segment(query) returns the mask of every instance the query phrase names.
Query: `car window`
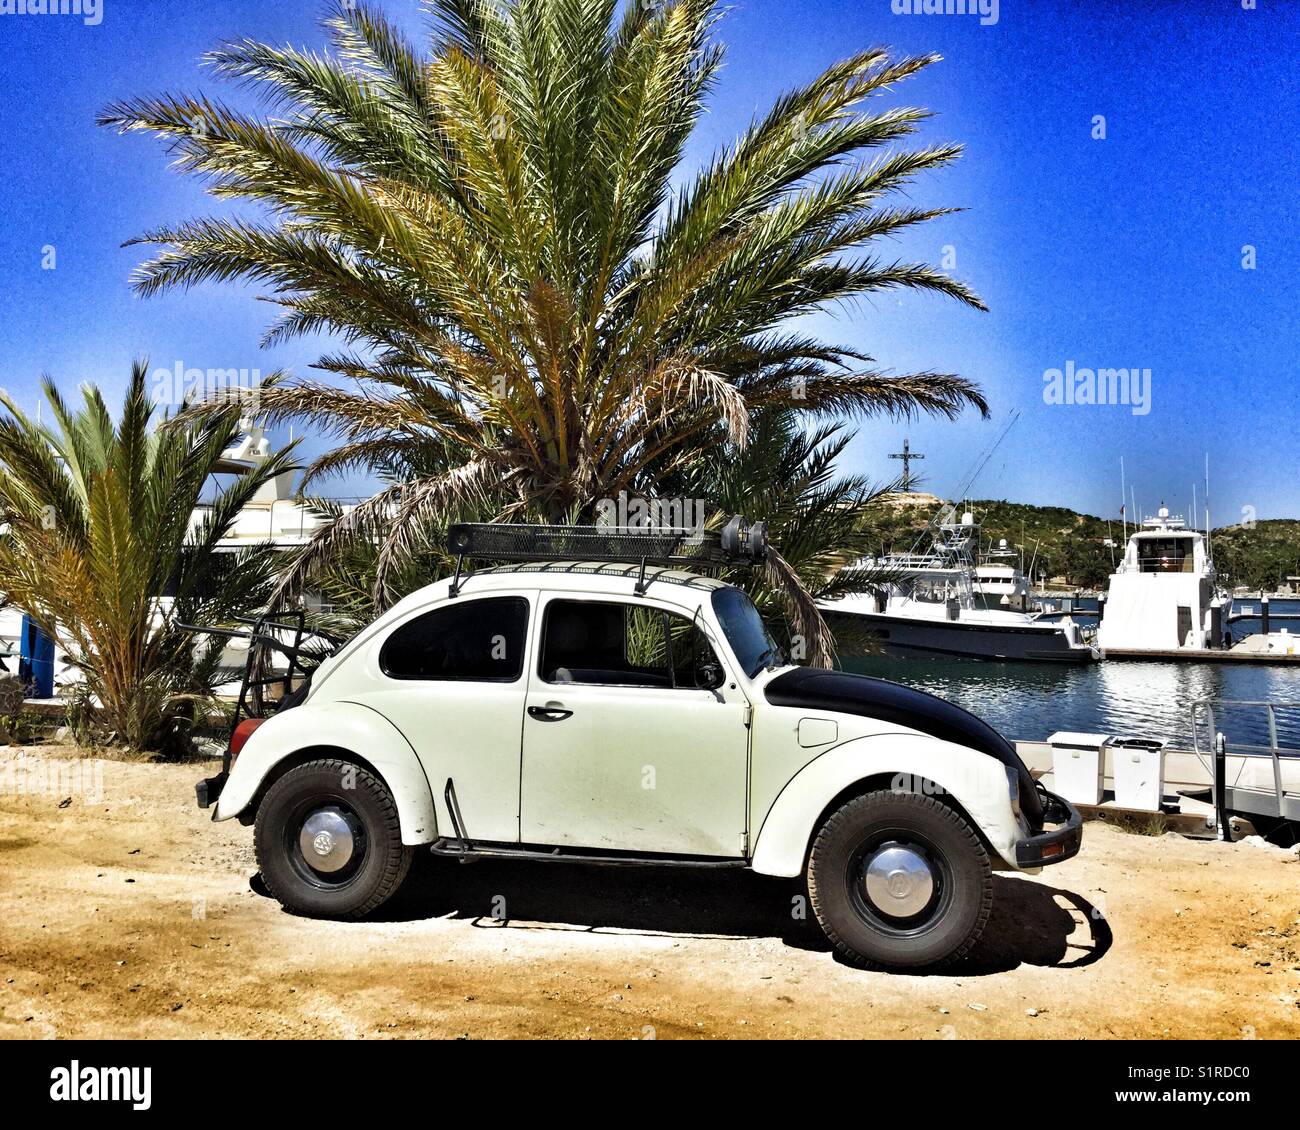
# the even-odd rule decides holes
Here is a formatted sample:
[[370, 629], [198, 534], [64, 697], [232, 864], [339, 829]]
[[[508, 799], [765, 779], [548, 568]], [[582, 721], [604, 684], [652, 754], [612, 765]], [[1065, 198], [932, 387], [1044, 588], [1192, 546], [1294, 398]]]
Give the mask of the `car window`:
[[707, 665], [718, 663], [716, 655], [704, 632], [698, 624], [681, 616], [668, 614], [668, 625], [675, 687], [699, 688], [704, 685], [701, 675]]
[[621, 603], [556, 600], [547, 605], [539, 669], [542, 679], [554, 683], [681, 688], [696, 688], [698, 665], [716, 660], [702, 632], [685, 617], [648, 607]]
[[522, 674], [529, 602], [519, 596], [468, 600], [456, 600], [413, 619], [392, 632], [381, 649], [379, 661], [382, 672], [390, 678], [406, 680], [441, 680], [514, 681]]

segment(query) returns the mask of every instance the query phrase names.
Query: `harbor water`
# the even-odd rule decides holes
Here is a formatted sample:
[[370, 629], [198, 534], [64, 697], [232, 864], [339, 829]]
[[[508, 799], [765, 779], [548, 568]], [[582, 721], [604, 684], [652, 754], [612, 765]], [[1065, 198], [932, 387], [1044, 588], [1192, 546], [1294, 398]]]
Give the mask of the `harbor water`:
[[[1055, 731], [1074, 731], [1159, 739], [1176, 748], [1192, 748], [1191, 707], [1196, 700], [1208, 698], [1300, 704], [1300, 666], [1126, 661], [1104, 661], [1092, 664], [1009, 663], [973, 659], [865, 657], [844, 657], [841, 662], [846, 670], [890, 679], [947, 699], [975, 713], [1012, 740], [1042, 741]], [[1227, 711], [1215, 719], [1233, 743], [1265, 744], [1268, 735], [1263, 711]], [[1300, 748], [1300, 709], [1278, 711], [1277, 719], [1280, 744]], [[1272, 613], [1300, 612], [1300, 601], [1273, 601]], [[1257, 622], [1243, 621], [1232, 626], [1235, 639], [1259, 630]], [[1290, 629], [1300, 634], [1300, 621], [1289, 621]], [[1274, 631], [1289, 622], [1273, 623]], [[1208, 735], [1201, 727], [1202, 744]]]

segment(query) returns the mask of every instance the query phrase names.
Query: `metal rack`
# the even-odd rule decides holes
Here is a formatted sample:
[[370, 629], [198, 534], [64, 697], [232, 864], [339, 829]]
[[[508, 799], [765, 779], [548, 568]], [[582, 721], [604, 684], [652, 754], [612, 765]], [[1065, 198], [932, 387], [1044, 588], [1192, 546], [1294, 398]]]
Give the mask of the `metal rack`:
[[696, 532], [656, 527], [546, 525], [494, 523], [458, 523], [448, 529], [448, 547], [457, 558], [450, 596], [459, 594], [466, 560], [501, 562], [537, 562], [566, 560], [640, 565], [636, 592], [645, 592], [647, 564], [686, 566], [694, 568], [761, 564], [767, 557], [767, 523], [751, 522], [736, 514], [721, 530]]
[[[308, 678], [324, 657], [318, 650], [306, 655], [310, 639], [322, 640], [336, 649], [343, 641], [321, 631], [306, 632], [306, 610], [269, 613], [256, 617], [235, 616], [236, 621], [249, 625], [248, 630], [179, 624], [181, 630], [229, 639], [249, 640], [248, 654], [230, 727], [231, 735], [243, 719], [264, 717], [275, 712], [294, 689], [294, 681]], [[265, 689], [277, 685], [284, 687], [281, 696], [271, 703], [264, 696]], [[271, 652], [287, 658], [287, 664], [282, 671], [276, 671], [271, 664]], [[223, 772], [229, 772], [230, 746], [228, 741], [223, 758]], [[291, 643], [281, 637], [291, 633]]]

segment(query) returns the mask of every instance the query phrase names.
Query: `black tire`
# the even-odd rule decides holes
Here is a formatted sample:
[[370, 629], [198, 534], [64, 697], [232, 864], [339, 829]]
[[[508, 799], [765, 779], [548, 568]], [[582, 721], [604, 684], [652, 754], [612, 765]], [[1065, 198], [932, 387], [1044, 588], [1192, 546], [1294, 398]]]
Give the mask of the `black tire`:
[[[399, 888], [411, 864], [412, 848], [402, 844], [396, 804], [385, 784], [367, 769], [341, 759], [322, 759], [296, 766], [269, 788], [259, 807], [255, 822], [255, 851], [262, 878], [273, 896], [290, 912], [313, 917], [351, 919], [362, 917], [381, 905]], [[337, 828], [346, 825], [346, 836], [323, 840], [324, 853], [339, 852], [327, 865], [338, 869], [323, 873], [316, 867], [325, 866], [323, 854], [305, 852], [300, 841], [306, 819], [321, 814]], [[347, 843], [347, 863], [339, 865], [341, 843]]]
[[[899, 969], [932, 966], [958, 960], [974, 946], [988, 920], [992, 905], [992, 872], [985, 846], [965, 818], [938, 799], [917, 793], [881, 791], [850, 799], [826, 819], [814, 839], [808, 863], [808, 886], [812, 905], [822, 930], [840, 955], [858, 966]], [[892, 889], [881, 898], [881, 887], [896, 882], [889, 864], [900, 859], [916, 868], [911, 880], [904, 874], [898, 903], [890, 903]], [[874, 901], [866, 876], [872, 860], [878, 865], [872, 879], [878, 903]], [[924, 897], [924, 906], [913, 905]]]

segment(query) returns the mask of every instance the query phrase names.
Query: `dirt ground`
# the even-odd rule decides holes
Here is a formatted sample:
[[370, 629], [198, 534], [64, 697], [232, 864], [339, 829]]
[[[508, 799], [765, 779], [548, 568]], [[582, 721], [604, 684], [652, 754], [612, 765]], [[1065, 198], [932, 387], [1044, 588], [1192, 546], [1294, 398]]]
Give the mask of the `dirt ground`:
[[1138, 836], [1090, 823], [1081, 855], [1034, 878], [998, 877], [993, 919], [975, 957], [956, 968], [925, 976], [867, 973], [839, 964], [806, 918], [800, 885], [743, 873], [684, 873], [496, 862], [467, 865], [420, 856], [402, 893], [373, 921], [345, 924], [295, 919], [259, 890], [249, 830], [232, 821], [214, 825], [194, 804], [192, 784], [212, 767], [70, 760], [68, 750], [0, 750], [0, 1035], [8, 1037], [557, 1037], [561, 1038], [876, 1037], [1300, 1038], [1300, 862], [1281, 849]]

